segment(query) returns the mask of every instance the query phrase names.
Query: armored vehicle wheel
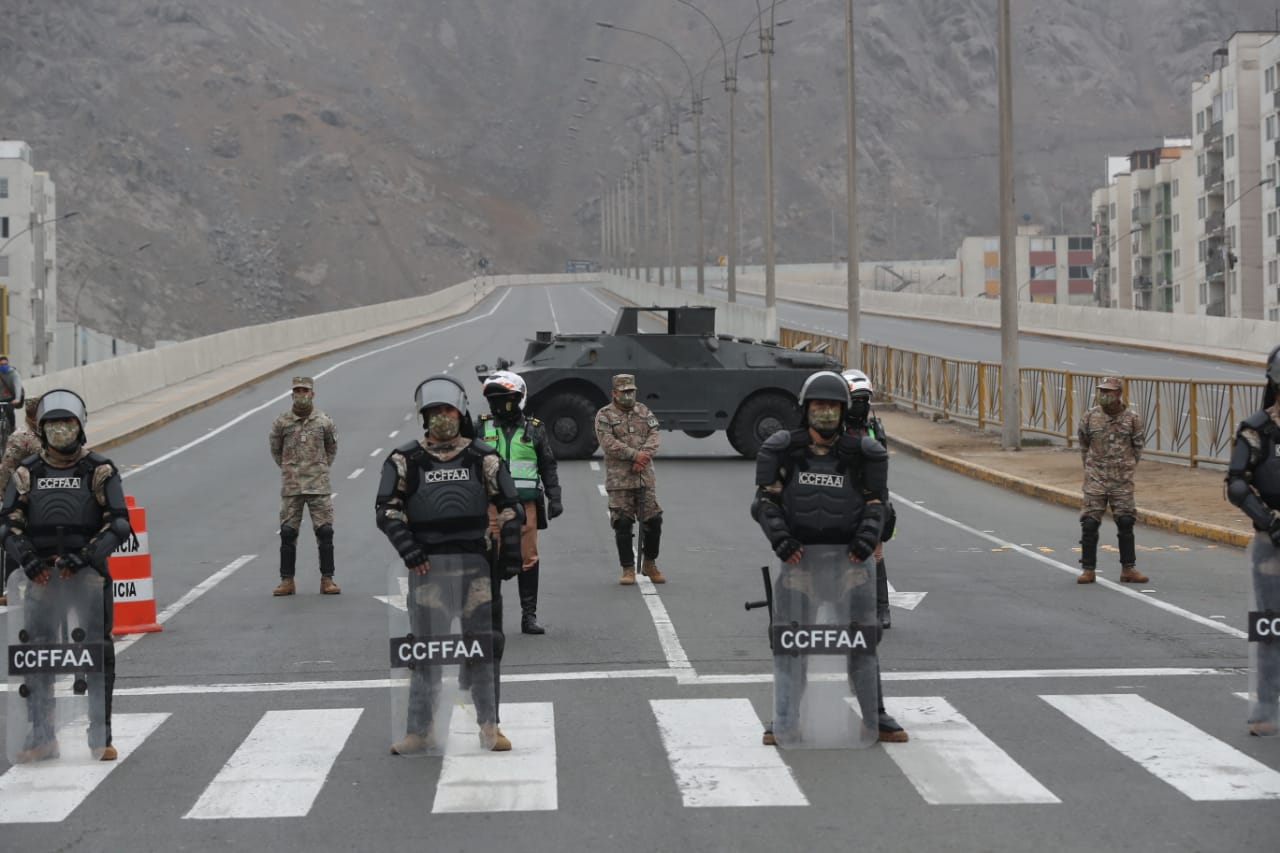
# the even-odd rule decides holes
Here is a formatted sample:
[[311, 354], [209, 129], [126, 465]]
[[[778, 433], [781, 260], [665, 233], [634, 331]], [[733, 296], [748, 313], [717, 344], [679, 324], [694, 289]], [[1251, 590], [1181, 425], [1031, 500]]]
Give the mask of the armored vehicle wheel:
[[546, 423], [549, 442], [556, 459], [579, 459], [591, 457], [598, 445], [594, 432], [594, 420], [597, 408], [586, 398], [578, 394], [566, 392], [555, 396], [538, 406], [538, 417]]
[[793, 428], [799, 422], [794, 402], [784, 395], [777, 393], [763, 393], [747, 400], [739, 409], [727, 431], [730, 443], [740, 454], [748, 458], [755, 458], [762, 443], [776, 431]]
[[709, 437], [714, 434], [715, 430], [684, 430], [685, 434], [693, 438], [700, 439]]

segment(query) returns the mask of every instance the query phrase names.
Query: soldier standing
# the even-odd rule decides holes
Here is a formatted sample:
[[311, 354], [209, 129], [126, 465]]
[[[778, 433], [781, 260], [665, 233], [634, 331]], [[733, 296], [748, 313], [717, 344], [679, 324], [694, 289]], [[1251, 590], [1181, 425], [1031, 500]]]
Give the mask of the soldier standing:
[[1122, 570], [1119, 580], [1124, 583], [1147, 583], [1149, 578], [1137, 571], [1134, 527], [1136, 519], [1135, 474], [1145, 442], [1145, 428], [1142, 417], [1122, 402], [1123, 381], [1118, 377], [1109, 375], [1097, 385], [1097, 404], [1084, 415], [1079, 424], [1078, 435], [1084, 466], [1083, 505], [1081, 518], [1082, 574], [1076, 579], [1079, 584], [1095, 583], [1097, 551], [1102, 517], [1109, 505], [1116, 525]]
[[0, 405], [0, 415], [3, 419], [3, 435], [6, 441], [16, 428], [16, 407], [23, 405], [25, 396], [20, 375], [17, 370], [10, 365], [7, 356], [0, 354]]
[[662, 511], [656, 500], [656, 477], [653, 459], [659, 445], [658, 420], [645, 405], [637, 401], [635, 377], [629, 373], [612, 376], [612, 402], [598, 411], [595, 420], [595, 433], [605, 458], [608, 507], [622, 570], [620, 585], [633, 585], [636, 581], [633, 547], [633, 527], [637, 518], [643, 526], [643, 574], [656, 584], [665, 583], [666, 579], [657, 566], [662, 524]]
[[[1267, 364], [1263, 408], [1239, 424], [1229, 464], [1227, 480], [1227, 498], [1250, 518], [1256, 533], [1248, 549], [1253, 585], [1253, 604], [1260, 613], [1280, 613], [1280, 403], [1276, 400], [1280, 386], [1280, 346], [1270, 352]], [[1280, 642], [1250, 642], [1252, 703], [1247, 723], [1251, 736], [1276, 736], [1280, 730]]]
[[309, 511], [318, 547], [322, 594], [335, 595], [342, 591], [334, 581], [334, 517], [329, 470], [337, 453], [337, 430], [331, 418], [314, 407], [314, 381], [311, 377], [295, 376], [292, 381], [292, 408], [274, 419], [270, 435], [270, 447], [272, 458], [282, 472], [280, 523], [280, 583], [273, 591], [274, 596], [286, 596], [295, 594], [296, 553], [304, 507]]
[[[483, 381], [483, 393], [490, 406], [490, 414], [480, 416], [480, 438], [497, 449], [499, 455], [507, 464], [525, 512], [525, 522], [520, 536], [522, 562], [518, 585], [522, 616], [521, 629], [524, 634], [543, 635], [546, 630], [536, 620], [540, 567], [537, 539], [537, 531], [547, 527], [547, 520], [556, 518], [563, 513], [557, 463], [547, 437], [545, 426], [538, 419], [524, 414], [523, 407], [527, 391], [524, 380], [513, 371], [499, 370]], [[489, 509], [491, 534], [498, 535], [496, 506]], [[499, 629], [502, 621], [501, 606], [494, 610]]]
[[[3, 495], [14, 472], [18, 466], [25, 458], [40, 452], [41, 446], [37, 428], [36, 414], [39, 402], [38, 396], [25, 400], [24, 406], [26, 418], [25, 423], [26, 429], [15, 432], [9, 439], [0, 462], [0, 496]], [[0, 607], [8, 604], [5, 586], [8, 575], [8, 567], [3, 554], [0, 552]]]

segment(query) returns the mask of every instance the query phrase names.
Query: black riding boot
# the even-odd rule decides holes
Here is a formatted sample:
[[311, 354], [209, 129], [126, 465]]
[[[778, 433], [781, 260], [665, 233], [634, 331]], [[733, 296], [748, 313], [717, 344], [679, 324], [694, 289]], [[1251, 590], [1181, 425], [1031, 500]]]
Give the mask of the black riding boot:
[[545, 629], [536, 622], [536, 613], [540, 566], [540, 561], [535, 563], [531, 568], [521, 571], [518, 577], [518, 585], [522, 616], [521, 623], [522, 633], [538, 635], [545, 634]]

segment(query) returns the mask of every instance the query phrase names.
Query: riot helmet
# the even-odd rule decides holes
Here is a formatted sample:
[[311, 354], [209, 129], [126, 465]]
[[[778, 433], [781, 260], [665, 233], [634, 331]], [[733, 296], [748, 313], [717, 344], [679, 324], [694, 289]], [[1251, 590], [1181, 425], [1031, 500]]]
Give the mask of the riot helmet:
[[[54, 389], [45, 393], [40, 399], [36, 412], [37, 429], [43, 446], [48, 447], [52, 446], [55, 450], [66, 453], [75, 453], [87, 440], [85, 429], [87, 422], [87, 409], [83, 400], [78, 394], [67, 389]], [[46, 432], [46, 422], [66, 419], [74, 419], [78, 425], [75, 436], [56, 437], [52, 442]]]
[[483, 381], [483, 394], [489, 402], [491, 412], [497, 420], [511, 420], [520, 416], [527, 396], [526, 384], [520, 376], [512, 371], [498, 370]]
[[[803, 427], [812, 427], [826, 439], [833, 435], [849, 411], [850, 405], [850, 398], [848, 382], [842, 375], [833, 371], [820, 371], [811, 375], [803, 385], [798, 399], [800, 422]], [[833, 401], [839, 404], [838, 416], [833, 424], [810, 424], [809, 411], [810, 401]]]
[[424, 431], [430, 428], [427, 410], [435, 406], [448, 405], [458, 410], [460, 414], [459, 432], [469, 438], [474, 436], [467, 395], [463, 386], [457, 379], [444, 375], [437, 375], [424, 380], [415, 391], [415, 403], [421, 416]]
[[1264, 408], [1268, 408], [1276, 402], [1277, 394], [1280, 389], [1280, 345], [1272, 349], [1267, 359], [1266, 366], [1266, 388], [1264, 392]]
[[855, 428], [860, 428], [865, 424], [870, 412], [870, 401], [874, 391], [873, 386], [869, 378], [863, 371], [855, 369], [849, 369], [841, 373], [848, 385], [851, 400], [846, 421]]

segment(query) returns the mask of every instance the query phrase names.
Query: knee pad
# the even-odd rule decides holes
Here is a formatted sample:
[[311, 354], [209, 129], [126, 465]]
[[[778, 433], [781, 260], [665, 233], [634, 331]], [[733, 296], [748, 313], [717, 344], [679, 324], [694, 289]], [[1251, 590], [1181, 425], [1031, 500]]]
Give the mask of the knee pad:
[[1115, 517], [1115, 521], [1118, 531], [1122, 534], [1132, 533], [1136, 521], [1135, 516], [1125, 515]]
[[1099, 520], [1089, 517], [1081, 519], [1082, 531], [1085, 536], [1097, 536], [1101, 526], [1101, 522]]
[[[329, 524], [325, 524], [316, 528], [314, 532], [316, 539], [319, 544], [326, 545], [332, 544], [334, 536], [334, 528]], [[295, 530], [295, 539], [298, 533]]]
[[661, 531], [662, 523], [662, 514], [660, 513], [644, 521], [644, 526], [646, 534], [657, 533]]
[[296, 544], [299, 536], [299, 529], [287, 526], [281, 526], [280, 531], [281, 541], [283, 545], [290, 546]]
[[627, 516], [623, 516], [616, 519], [611, 522], [613, 528], [618, 534], [631, 536], [634, 524], [634, 518]]

